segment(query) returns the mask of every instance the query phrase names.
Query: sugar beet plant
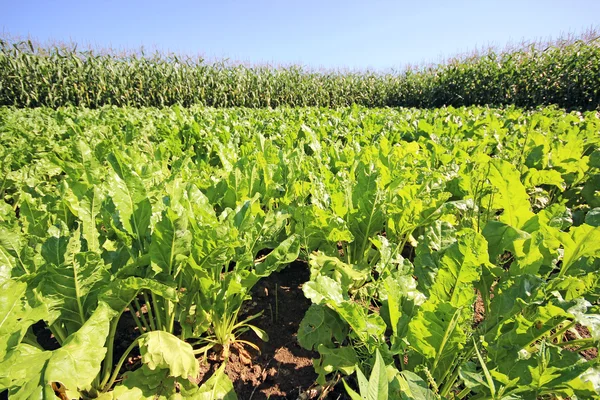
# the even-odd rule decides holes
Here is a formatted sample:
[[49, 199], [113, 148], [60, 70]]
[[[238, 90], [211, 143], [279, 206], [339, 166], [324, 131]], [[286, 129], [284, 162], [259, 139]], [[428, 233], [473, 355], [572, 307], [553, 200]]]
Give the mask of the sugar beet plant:
[[[551, 108], [531, 112], [477, 108], [425, 110], [339, 109], [223, 110], [175, 107], [170, 109], [135, 108], [0, 110], [1, 207], [0, 218], [0, 390], [8, 390], [10, 398], [236, 398], [224, 369], [230, 354], [269, 338], [241, 308], [256, 282], [300, 257], [311, 271], [303, 292], [313, 303], [302, 320], [298, 334], [300, 344], [319, 353], [313, 364], [323, 390], [341, 380], [352, 398], [464, 399], [598, 398], [598, 283], [600, 183], [600, 121], [596, 113], [570, 114]], [[223, 364], [198, 386], [198, 361], [211, 352]], [[125, 361], [139, 352], [140, 364], [124, 368]], [[123, 319], [131, 318], [136, 329], [125, 333]]]
[[[253, 285], [262, 277], [296, 258], [299, 249], [294, 237], [285, 235], [286, 215], [274, 210], [262, 211], [255, 198], [240, 203], [235, 209], [224, 209], [218, 215], [192, 179], [184, 178], [185, 172], [194, 170], [185, 160], [167, 160], [166, 147], [144, 152], [121, 150], [100, 137], [84, 139], [76, 134], [40, 158], [42, 171], [20, 171], [5, 178], [4, 194], [14, 201], [13, 206], [3, 203], [2, 249], [3, 285], [3, 388], [8, 388], [11, 398], [29, 398], [34, 396], [75, 398], [84, 397], [138, 398], [142, 396], [169, 395], [199, 373], [196, 356], [215, 346], [226, 361], [232, 344], [251, 343], [239, 339], [240, 334], [250, 329], [266, 340], [265, 334], [247, 321], [238, 321], [238, 312]], [[119, 318], [127, 310], [132, 314], [139, 334], [117, 360], [113, 357]], [[61, 347], [53, 351], [45, 350], [32, 335], [31, 325], [41, 320]], [[136, 346], [141, 354], [143, 366], [125, 377], [122, 383], [110, 392], [124, 362]], [[221, 370], [218, 379], [185, 395], [202, 397], [216, 389], [229, 388]], [[257, 254], [264, 249], [274, 250], [257, 261]]]

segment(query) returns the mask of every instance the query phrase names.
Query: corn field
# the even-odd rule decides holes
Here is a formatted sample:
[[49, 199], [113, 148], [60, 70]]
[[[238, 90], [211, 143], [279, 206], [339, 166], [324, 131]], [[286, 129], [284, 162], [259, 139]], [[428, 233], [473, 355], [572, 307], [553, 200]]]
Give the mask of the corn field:
[[452, 59], [440, 65], [412, 68], [399, 73], [316, 71], [299, 66], [282, 67], [233, 65], [224, 62], [208, 63], [201, 59], [168, 55], [120, 54], [107, 52], [82, 51], [70, 46], [37, 46], [28, 41], [1, 40], [0, 45], [0, 105], [23, 107], [57, 107], [69, 105], [97, 108], [104, 105], [161, 107], [177, 104], [184, 106], [197, 105], [216, 107], [245, 107], [256, 108], [286, 106], [340, 107], [355, 104], [367, 107], [409, 107], [430, 108], [444, 106], [465, 106], [476, 105], [532, 107], [554, 104], [567, 109], [597, 109], [600, 105], [600, 39], [575, 40], [543, 47], [534, 45], [511, 51], [488, 51], [480, 54]]

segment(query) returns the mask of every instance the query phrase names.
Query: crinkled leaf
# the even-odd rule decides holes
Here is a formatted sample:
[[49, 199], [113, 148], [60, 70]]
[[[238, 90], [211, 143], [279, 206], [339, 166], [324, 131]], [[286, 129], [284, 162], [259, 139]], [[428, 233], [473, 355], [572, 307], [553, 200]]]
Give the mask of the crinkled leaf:
[[298, 331], [298, 342], [304, 349], [315, 350], [321, 345], [332, 347], [334, 338], [337, 342], [342, 342], [346, 336], [348, 331], [347, 326], [337, 315], [333, 310], [325, 306], [316, 304], [312, 304], [305, 314], [300, 324]]
[[475, 295], [472, 289], [474, 283], [479, 280], [481, 267], [489, 263], [488, 257], [487, 244], [483, 236], [471, 230], [464, 230], [459, 233], [458, 241], [449, 247], [440, 261], [438, 272], [434, 282], [429, 291], [432, 300], [448, 302], [457, 308], [468, 307], [474, 302]]
[[160, 369], [168, 369], [170, 376], [177, 377], [181, 377], [185, 379], [189, 377], [195, 378], [199, 372], [198, 362], [195, 357], [192, 346], [173, 335], [167, 332], [161, 331], [153, 331], [145, 333], [139, 340], [140, 352], [143, 363], [147, 365], [151, 370]]
[[117, 156], [113, 154], [108, 158], [113, 168], [114, 173], [108, 175], [108, 192], [117, 209], [120, 221], [126, 231], [132, 236], [140, 251], [144, 248], [144, 244], [148, 233], [152, 211], [152, 206], [147, 196], [145, 188], [140, 177]]
[[170, 209], [163, 212], [161, 220], [155, 226], [151, 238], [151, 243], [149, 247], [149, 252], [153, 269], [156, 274], [161, 274], [171, 275], [177, 272], [180, 264], [185, 261], [190, 252], [192, 236], [187, 226], [187, 219], [185, 215], [178, 216]]
[[504, 210], [499, 220], [515, 228], [521, 228], [527, 220], [533, 216], [528, 196], [524, 187], [520, 180], [520, 174], [513, 165], [504, 160], [494, 159], [489, 164], [489, 172], [488, 179], [497, 191], [493, 197], [493, 208]]
[[146, 365], [142, 365], [142, 367], [130, 372], [126, 372], [123, 377], [123, 382], [114, 388], [112, 395], [115, 400], [171, 400], [176, 392], [176, 381], [174, 377], [169, 376], [169, 371], [165, 369], [158, 369], [152, 370]]
[[45, 305], [41, 304], [31, 307], [28, 303], [25, 294], [27, 287], [25, 283], [10, 280], [0, 285], [0, 360], [3, 360], [6, 355], [20, 343], [30, 326], [39, 321], [46, 318], [48, 311]]
[[600, 257], [600, 227], [596, 227], [586, 224], [571, 228], [570, 233], [560, 232], [559, 237], [564, 247], [564, 254], [560, 271], [558, 276], [562, 276], [570, 272], [570, 274], [576, 274], [577, 270], [569, 271], [573, 264], [583, 257], [592, 257], [596, 258]]
[[[110, 320], [115, 316], [115, 312], [104, 303], [100, 303], [98, 307], [82, 327], [66, 339], [61, 348], [53, 351], [41, 351], [24, 344], [19, 345], [0, 366], [0, 370], [4, 371], [5, 378], [0, 379], [1, 382], [10, 382], [8, 386], [11, 399], [48, 398], [56, 398], [51, 384], [58, 383], [69, 393], [77, 393], [81, 390], [89, 389], [93, 381], [100, 371], [101, 363], [105, 356], [107, 350], [104, 346], [109, 332]], [[18, 353], [18, 357], [11, 356]]]
[[315, 279], [308, 282], [303, 285], [302, 289], [306, 297], [312, 300], [313, 304], [322, 304], [331, 302], [335, 304], [341, 303], [343, 300], [341, 284], [326, 276], [318, 275]]
[[330, 348], [319, 344], [318, 349], [320, 356], [319, 360], [314, 360], [314, 364], [315, 372], [319, 375], [319, 379], [323, 380], [325, 376], [334, 372], [339, 371], [346, 375], [350, 375], [355, 371], [358, 360], [357, 354], [353, 347], [349, 346], [336, 348]]
[[435, 379], [443, 375], [452, 364], [466, 342], [467, 338], [464, 330], [458, 322], [460, 310], [448, 302], [436, 303], [429, 301], [422, 305], [417, 314], [409, 323], [407, 339], [411, 347], [425, 359]]
[[47, 263], [40, 272], [39, 277], [41, 281], [40, 290], [43, 297], [49, 300], [51, 309], [59, 311], [61, 323], [65, 323], [69, 333], [78, 329], [86, 320], [89, 315], [89, 311], [95, 307], [99, 291], [109, 282], [110, 276], [108, 269], [98, 254], [93, 252], [81, 252], [81, 243], [79, 229], [66, 237], [64, 230], [57, 230], [47, 239], [42, 248], [42, 253]]

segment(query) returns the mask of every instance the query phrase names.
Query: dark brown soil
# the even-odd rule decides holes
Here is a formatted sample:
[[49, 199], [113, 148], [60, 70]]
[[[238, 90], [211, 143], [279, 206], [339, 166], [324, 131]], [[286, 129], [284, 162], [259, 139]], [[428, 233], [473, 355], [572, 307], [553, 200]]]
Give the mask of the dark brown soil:
[[[252, 321], [254, 325], [266, 331], [270, 338], [269, 342], [263, 342], [253, 333], [245, 334], [242, 338], [258, 345], [261, 350], [260, 354], [246, 346], [245, 350], [233, 349], [225, 371], [232, 381], [239, 400], [284, 399], [296, 399], [302, 394], [307, 395], [313, 392], [309, 390], [315, 386], [316, 375], [313, 368], [312, 359], [318, 357], [318, 353], [306, 350], [300, 347], [297, 341], [297, 333], [299, 324], [310, 305], [310, 300], [306, 299], [301, 289], [302, 284], [309, 279], [309, 271], [305, 263], [297, 262], [261, 281], [252, 289], [252, 299], [247, 302], [241, 315], [240, 320], [263, 311], [263, 315]], [[219, 363], [209, 357], [208, 364], [204, 368], [205, 375], [204, 380], [208, 378]]]
[[[140, 333], [130, 312], [127, 309], [122, 315], [118, 323], [115, 338], [113, 350], [113, 362], [116, 364], [128, 347], [140, 334]], [[125, 372], [137, 369], [141, 364], [141, 358], [139, 352], [139, 348], [135, 347], [130, 353], [126, 361], [123, 365], [121, 371], [121, 375]]]
[[[589, 348], [583, 350], [579, 352], [586, 360], [590, 360], [594, 359], [598, 357], [598, 348]], [[576, 323], [575, 328], [578, 334], [583, 338], [587, 338], [591, 337], [589, 330], [585, 327]], [[567, 330], [566, 336], [570, 340], [575, 340], [578, 338], [574, 334]], [[576, 346], [573, 350], [577, 351], [578, 349]]]

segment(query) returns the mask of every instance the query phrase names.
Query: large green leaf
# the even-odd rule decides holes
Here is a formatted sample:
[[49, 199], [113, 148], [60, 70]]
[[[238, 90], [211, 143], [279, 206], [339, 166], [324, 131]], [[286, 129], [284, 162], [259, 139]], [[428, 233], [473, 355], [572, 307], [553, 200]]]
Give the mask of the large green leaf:
[[191, 345], [171, 334], [163, 331], [154, 331], [145, 333], [139, 340], [140, 352], [142, 357], [142, 361], [152, 370], [159, 369], [167, 369], [169, 372], [169, 376], [187, 378], [189, 377], [194, 378], [198, 375], [199, 371], [198, 361], [196, 359]]
[[471, 230], [466, 230], [459, 232], [457, 242], [452, 245], [447, 249], [439, 263], [439, 267], [435, 281], [429, 291], [430, 301], [435, 301], [448, 302], [453, 306], [457, 308], [462, 308], [469, 307], [475, 301], [475, 295], [472, 288], [474, 283], [479, 280], [482, 266], [489, 264], [487, 246], [487, 244], [483, 236]]
[[333, 339], [341, 343], [347, 334], [347, 325], [343, 323], [334, 311], [324, 305], [313, 304], [306, 312], [300, 324], [298, 331], [298, 341], [301, 346], [310, 350], [316, 350], [321, 344], [329, 347], [333, 346]]
[[321, 275], [317, 275], [314, 280], [308, 282], [303, 285], [302, 289], [306, 297], [312, 300], [313, 304], [339, 304], [343, 301], [342, 288], [338, 282], [331, 278]]
[[168, 286], [153, 279], [134, 277], [129, 277], [125, 278], [118, 278], [112, 281], [102, 288], [98, 298], [109, 305], [116, 311], [123, 312], [134, 299], [141, 290], [147, 290], [159, 296], [164, 299], [174, 302], [178, 302], [178, 297], [176, 288]]
[[88, 318], [90, 310], [94, 309], [99, 291], [109, 282], [110, 276], [108, 268], [98, 254], [93, 252], [81, 252], [81, 240], [79, 228], [70, 234], [63, 225], [63, 229], [55, 229], [51, 231], [52, 235], [48, 238], [42, 247], [42, 254], [47, 264], [39, 272], [40, 286], [40, 291], [43, 297], [49, 301], [51, 310], [59, 312], [58, 324], [63, 324], [69, 334], [80, 328]]
[[111, 399], [118, 400], [170, 400], [175, 399], [176, 389], [176, 378], [169, 376], [168, 369], [150, 369], [146, 364], [134, 371], [123, 374], [123, 382], [115, 387], [113, 391], [108, 393]]
[[378, 184], [379, 175], [373, 165], [366, 165], [361, 163], [357, 168], [357, 181], [352, 192], [352, 201], [355, 209], [350, 215], [349, 228], [354, 238], [352, 248], [351, 261], [355, 263], [359, 263], [363, 261], [370, 245], [369, 238], [382, 230], [384, 222], [384, 195]]
[[12, 276], [16, 276], [27, 275], [35, 272], [35, 266], [28, 258], [26, 253], [27, 249], [24, 238], [21, 233], [15, 229], [10, 230], [4, 227], [0, 227], [0, 282], [8, 279]]
[[145, 247], [145, 243], [149, 228], [152, 211], [152, 207], [141, 178], [116, 154], [113, 154], [108, 157], [114, 172], [108, 176], [108, 192], [118, 212], [119, 219], [123, 227], [133, 238], [138, 247], [138, 251], [143, 251]]
[[296, 260], [300, 250], [300, 242], [296, 236], [293, 235], [282, 241], [272, 252], [270, 252], [267, 256], [264, 261], [255, 265], [254, 272], [257, 277], [265, 277], [282, 267]]
[[493, 197], [493, 207], [503, 210], [500, 221], [520, 230], [527, 220], [533, 216], [528, 196], [524, 187], [520, 180], [520, 174], [513, 165], [506, 161], [496, 159], [489, 162], [489, 171], [488, 178], [496, 191]]
[[[395, 394], [399, 395], [402, 400], [436, 400], [437, 398], [436, 394], [429, 388], [427, 383], [418, 375], [410, 371], [405, 371], [399, 372], [394, 369], [393, 371], [393, 380], [390, 386], [390, 390], [393, 396]], [[390, 366], [388, 366], [388, 377], [390, 373], [389, 370]], [[399, 392], [394, 392], [395, 388]]]
[[96, 223], [96, 218], [100, 212], [102, 203], [105, 195], [99, 186], [94, 186], [84, 191], [79, 187], [75, 187], [72, 189], [78, 200], [72, 206], [75, 215], [79, 218], [82, 223], [82, 236], [85, 238], [88, 251], [100, 252], [100, 245], [99, 232]]
[[169, 209], [162, 213], [162, 219], [156, 224], [152, 233], [151, 242], [149, 248], [149, 252], [153, 269], [156, 274], [165, 274], [169, 276], [178, 272], [180, 265], [186, 261], [190, 251], [192, 236], [187, 226], [187, 219], [185, 215], [177, 216], [173, 210]]
[[376, 356], [375, 363], [371, 372], [369, 380], [367, 381], [363, 373], [357, 368], [357, 372], [359, 383], [360, 395], [358, 394], [347, 385], [345, 379], [343, 382], [348, 393], [352, 399], [373, 400], [387, 400], [389, 387], [388, 382], [388, 376], [385, 363], [379, 351], [377, 351]]
[[489, 221], [483, 229], [483, 234], [488, 243], [488, 248], [491, 261], [496, 262], [499, 256], [503, 254], [506, 251], [514, 251], [514, 247], [513, 242], [520, 240], [526, 240], [531, 236], [526, 232], [520, 230], [500, 221]]
[[0, 285], [0, 360], [3, 360], [7, 353], [8, 353], [20, 344], [29, 327], [35, 323], [47, 317], [48, 310], [44, 304], [39, 304], [31, 307], [28, 303], [26, 296], [27, 285], [22, 282], [8, 280]]
[[571, 267], [579, 260], [584, 257], [592, 257], [596, 258], [600, 257], [600, 227], [596, 227], [586, 224], [572, 228], [568, 233], [560, 232], [559, 236], [564, 248], [564, 254], [559, 274], [560, 277], [568, 273], [572, 274], [576, 274], [580, 271], [570, 271]]
[[350, 346], [330, 348], [323, 345], [319, 345], [318, 349], [320, 357], [318, 360], [314, 360], [313, 363], [315, 371], [319, 376], [316, 380], [323, 385], [326, 380], [326, 375], [339, 371], [346, 375], [352, 374], [356, 369], [356, 365], [358, 362], [357, 354], [354, 348]]
[[55, 399], [53, 386], [66, 393], [69, 398], [79, 398], [81, 390], [87, 390], [91, 388], [92, 383], [100, 371], [101, 363], [106, 353], [105, 343], [108, 336], [110, 321], [116, 314], [108, 305], [101, 303], [81, 328], [66, 339], [61, 348], [53, 351], [42, 351], [25, 344], [20, 345], [10, 352], [4, 361], [0, 363], [0, 380], [9, 390], [10, 397], [16, 399], [28, 399], [32, 398]]
[[327, 256], [319, 252], [310, 255], [309, 262], [311, 270], [311, 275], [321, 274], [331, 278], [340, 283], [344, 291], [352, 291], [361, 286], [365, 283], [370, 273], [369, 269], [363, 268], [359, 265], [355, 264], [350, 265], [340, 260], [339, 258]]
[[423, 357], [434, 378], [438, 379], [445, 374], [460, 354], [466, 342], [467, 338], [465, 331], [459, 322], [461, 310], [448, 302], [434, 302], [428, 301], [422, 305], [415, 317], [409, 323], [407, 338], [411, 348]]

